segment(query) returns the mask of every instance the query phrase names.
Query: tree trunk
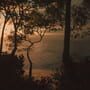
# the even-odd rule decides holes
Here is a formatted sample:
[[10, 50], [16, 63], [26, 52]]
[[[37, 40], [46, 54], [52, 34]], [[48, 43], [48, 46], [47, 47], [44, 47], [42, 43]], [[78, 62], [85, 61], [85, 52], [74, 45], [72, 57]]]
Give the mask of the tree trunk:
[[65, 64], [70, 62], [70, 37], [71, 25], [70, 27], [71, 23], [71, 19], [70, 21], [71, 15], [71, 0], [66, 0], [66, 12], [65, 16], [66, 14], [65, 19], [65, 29], [64, 42], [64, 46], [63, 59], [63, 63]]
[[30, 48], [31, 47], [30, 45], [27, 49], [27, 57], [29, 61], [30, 66], [29, 69], [29, 78], [32, 78], [32, 62], [29, 54]]
[[6, 22], [7, 22], [5, 18], [4, 24], [2, 29], [1, 40], [0, 51], [0, 55], [2, 53], [3, 45], [4, 33]]
[[15, 55], [17, 48], [17, 29], [14, 25], [15, 32], [14, 37], [15, 42], [14, 40], [14, 49], [13, 49], [11, 54], [14, 55]]

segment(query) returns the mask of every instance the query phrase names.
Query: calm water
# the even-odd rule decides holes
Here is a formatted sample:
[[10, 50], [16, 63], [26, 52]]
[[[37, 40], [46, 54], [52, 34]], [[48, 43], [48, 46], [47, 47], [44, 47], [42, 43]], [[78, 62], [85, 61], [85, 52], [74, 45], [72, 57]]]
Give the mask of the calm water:
[[[63, 32], [59, 33], [61, 32], [58, 32], [54, 33], [46, 34], [46, 35], [40, 43], [34, 45], [31, 50], [30, 53], [31, 58], [33, 63], [33, 69], [36, 70], [42, 71], [47, 70], [47, 71], [49, 70], [53, 70], [60, 65], [60, 63], [62, 60], [63, 44], [63, 36], [64, 38]], [[71, 40], [71, 47], [70, 52], [71, 50], [71, 55], [75, 58], [79, 59], [78, 60], [82, 57], [90, 55], [90, 38], [89, 38], [85, 37], [87, 38], [75, 40]], [[27, 64], [25, 67], [26, 70], [28, 70], [29, 65]], [[26, 59], [25, 63], [29, 63], [28, 62]], [[37, 73], [39, 73], [38, 71]]]
[[[43, 69], [45, 72], [45, 70], [49, 71], [47, 70], [53, 70], [58, 67], [59, 67], [59, 65], [62, 60], [63, 45], [63, 33], [62, 32], [60, 33], [61, 32], [57, 33], [59, 32], [56, 33], [46, 34], [42, 41], [39, 43], [35, 44], [32, 48], [30, 52], [30, 54], [33, 64], [33, 68], [36, 72], [36, 69], [40, 71], [40, 73]], [[28, 66], [30, 65], [26, 65], [25, 68], [28, 69]], [[27, 63], [28, 63], [27, 59], [26, 62]]]

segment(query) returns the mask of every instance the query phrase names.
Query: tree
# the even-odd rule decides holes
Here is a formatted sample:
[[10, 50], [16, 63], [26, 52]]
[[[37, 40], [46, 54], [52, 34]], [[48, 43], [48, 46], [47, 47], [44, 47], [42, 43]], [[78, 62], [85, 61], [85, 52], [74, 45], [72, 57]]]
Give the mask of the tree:
[[[29, 42], [30, 45], [27, 47], [27, 56], [30, 66], [29, 73], [29, 77], [32, 77], [32, 62], [29, 52], [30, 52], [30, 48], [36, 43], [40, 42], [43, 38], [45, 34], [47, 26], [48, 26], [48, 21], [46, 17], [47, 16], [43, 16], [45, 15], [39, 13], [39, 12], [34, 9], [32, 12], [30, 9], [31, 7], [26, 4], [22, 4], [24, 5], [21, 7], [19, 7], [19, 11], [20, 10], [18, 16], [17, 14], [18, 12], [15, 11], [16, 15], [15, 13], [15, 17], [12, 12], [12, 17], [10, 18], [14, 19], [12, 21], [14, 25], [14, 29], [18, 24], [18, 28], [15, 29], [17, 30], [16, 33], [18, 35], [14, 36], [13, 36], [14, 34], [10, 36], [9, 35], [9, 40], [11, 40], [14, 44], [15, 40], [13, 37], [17, 38], [16, 39], [16, 44], [21, 43], [21, 41], [25, 41]], [[37, 32], [37, 33], [40, 38], [39, 40], [33, 41], [31, 40], [30, 36], [32, 36], [33, 32]], [[16, 20], [19, 20], [19, 22], [15, 23]], [[45, 28], [42, 30], [40, 29]], [[17, 50], [16, 48], [13, 49]], [[13, 46], [16, 47], [16, 45]], [[14, 17], [16, 18], [13, 18]]]
[[83, 0], [83, 5], [89, 9], [90, 11], [90, 4], [89, 6], [90, 1], [88, 0]]
[[70, 38], [71, 24], [71, 18], [70, 20], [71, 16], [71, 0], [66, 0], [66, 8], [65, 21], [65, 28], [64, 41], [64, 45], [63, 58], [63, 62], [64, 64], [68, 64], [70, 61]]
[[[2, 0], [0, 1], [1, 3], [0, 2], [1, 7], [0, 5], [0, 11], [1, 13], [4, 17], [4, 22], [2, 30], [1, 39], [0, 51], [0, 55], [2, 53], [3, 45], [3, 41], [4, 37], [3, 39], [4, 35], [4, 32], [6, 24], [10, 18], [9, 12], [8, 7], [9, 9], [9, 2], [6, 2]], [[7, 5], [8, 5], [8, 6], [7, 7]]]
[[[18, 0], [13, 1], [13, 0], [12, 1], [10, 0], [8, 7], [7, 5], [8, 9], [10, 18], [12, 20], [14, 27], [15, 32], [14, 33], [14, 38], [12, 38], [14, 42], [12, 43], [14, 44], [13, 49], [11, 54], [14, 55], [15, 55], [18, 45], [17, 46], [19, 40], [18, 39], [26, 40], [27, 41], [30, 43], [29, 47], [27, 49], [27, 56], [30, 63], [30, 75], [31, 77], [32, 62], [29, 56], [30, 56], [29, 53], [31, 46], [32, 46], [36, 43], [40, 42], [42, 39], [46, 31], [47, 30], [42, 30], [40, 29], [44, 27], [46, 29], [50, 27], [51, 27], [51, 25], [56, 23], [61, 20], [61, 16], [60, 18], [59, 16], [61, 12], [59, 9], [60, 5], [60, 1], [59, 0], [55, 1], [57, 0], [50, 0], [52, 1], [45, 0], [45, 3], [40, 1], [41, 2], [38, 2], [35, 0], [32, 2], [32, 0], [29, 4], [26, 0], [25, 3], [23, 0], [21, 3], [21, 0], [18, 1]], [[36, 31], [40, 37], [40, 39], [39, 40], [34, 42], [29, 39], [27, 40], [27, 34], [31, 36], [32, 32], [33, 32]], [[38, 10], [38, 7], [37, 6], [45, 8], [45, 12], [44, 13], [46, 14], [42, 14], [39, 12], [35, 10]], [[23, 37], [22, 33], [20, 33], [20, 31], [23, 32], [24, 36]], [[53, 8], [54, 10], [54, 11], [52, 10]], [[35, 28], [36, 26], [37, 30]], [[19, 35], [16, 34], [19, 33]], [[62, 3], [61, 5], [63, 5]], [[33, 7], [33, 11], [32, 9]], [[56, 15], [55, 13], [56, 11]], [[19, 37], [21, 38], [18, 38]]]
[[90, 22], [88, 21], [90, 17], [88, 16], [90, 16], [89, 13], [90, 15], [89, 11], [90, 11], [88, 7], [88, 3], [86, 6], [86, 3], [88, 2], [84, 1], [78, 6], [75, 6], [77, 5], [72, 6], [72, 17], [71, 15], [72, 21], [72, 25], [71, 38], [77, 39], [78, 38], [83, 38], [87, 36], [89, 36], [89, 32], [88, 27], [84, 27], [86, 26], [88, 26], [86, 25]]
[[[29, 29], [27, 30], [33, 30], [34, 33], [36, 31], [39, 37], [39, 39], [35, 41], [33, 41], [28, 38], [29, 39], [25, 38], [24, 40], [30, 43], [30, 44], [27, 48], [27, 57], [29, 61], [30, 65], [29, 73], [29, 77], [32, 77], [32, 60], [31, 60], [29, 52], [30, 52], [30, 48], [35, 44], [41, 42], [41, 41], [43, 38], [45, 34], [47, 26], [48, 26], [47, 19], [46, 21], [44, 16], [40, 14], [35, 11], [31, 13], [32, 21], [34, 22], [31, 22], [27, 23], [33, 26], [33, 27], [30, 26], [29, 28], [25, 28], [25, 30]], [[45, 30], [40, 30], [44, 27]], [[28, 34], [31, 35], [30, 31]], [[36, 30], [34, 29], [36, 26]]]
[[3, 39], [4, 35], [4, 32], [6, 23], [11, 19], [12, 19], [14, 25], [15, 33], [15, 41], [14, 48], [12, 52], [12, 55], [14, 55], [16, 51], [17, 47], [16, 40], [17, 42], [16, 38], [17, 30], [19, 26], [18, 23], [19, 25], [20, 20], [18, 20], [19, 18], [18, 14], [15, 12], [18, 12], [16, 9], [20, 7], [20, 6], [22, 2], [22, 5], [28, 1], [26, 0], [21, 1], [23, 0], [0, 0], [1, 4], [0, 2], [0, 11], [4, 17], [4, 24], [2, 29], [1, 42], [0, 48], [0, 52], [2, 52], [3, 46], [3, 41], [4, 37]]
[[16, 1], [14, 5], [12, 5], [12, 11], [10, 13], [11, 18], [13, 23], [15, 32], [14, 33], [14, 49], [12, 51], [12, 55], [15, 55], [17, 48], [17, 40], [18, 42], [17, 37], [17, 33], [22, 23], [23, 18], [24, 16], [23, 17], [24, 13], [23, 10], [26, 11], [22, 8], [26, 7], [23, 5], [27, 3], [27, 0], [22, 0], [24, 1], [20, 0], [19, 1], [17, 0]]
[[[30, 64], [29, 75], [31, 78], [32, 74], [32, 61], [29, 54], [30, 48], [36, 43], [40, 42], [44, 36], [44, 35], [46, 31], [46, 30], [41, 30], [41, 28], [45, 27], [43, 28], [47, 29], [48, 26], [52, 27], [49, 25], [52, 24], [56, 23], [59, 17], [58, 18], [58, 14], [60, 14], [58, 7], [57, 9], [56, 6], [54, 6], [55, 9], [57, 13], [56, 14], [56, 15], [52, 15], [53, 14], [54, 14], [54, 10], [52, 14], [52, 12], [50, 12], [51, 10], [48, 12], [53, 16], [50, 17], [53, 19], [55, 16], [55, 20], [51, 20], [50, 19], [49, 14], [48, 13], [44, 14], [40, 14], [37, 9], [37, 11], [34, 9], [32, 12], [28, 11], [28, 7], [27, 10], [25, 10], [27, 13], [25, 13], [22, 15], [26, 17], [24, 19], [24, 23], [23, 27], [24, 26], [23, 28], [24, 32], [25, 30], [24, 35], [26, 35], [26, 36], [24, 36], [23, 40], [25, 40], [29, 42], [30, 44], [28, 48], [27, 49], [27, 56]], [[32, 34], [30, 33], [32, 30], [37, 32], [37, 33], [40, 37], [40, 39], [39, 40], [34, 42], [27, 38], [26, 37], [28, 33], [30, 35]], [[53, 3], [51, 2], [53, 1], [49, 2], [47, 0], [46, 5], [44, 4], [44, 5], [42, 4], [41, 6], [41, 3], [37, 3], [40, 4], [39, 9], [42, 5], [45, 9], [45, 5], [46, 7], [47, 8], [48, 7], [50, 3]], [[36, 26], [37, 30], [35, 30], [35, 28]], [[48, 8], [46, 11], [47, 13]], [[61, 20], [60, 18], [59, 21]], [[24, 13], [24, 9], [23, 11]], [[26, 22], [28, 23], [25, 23]]]

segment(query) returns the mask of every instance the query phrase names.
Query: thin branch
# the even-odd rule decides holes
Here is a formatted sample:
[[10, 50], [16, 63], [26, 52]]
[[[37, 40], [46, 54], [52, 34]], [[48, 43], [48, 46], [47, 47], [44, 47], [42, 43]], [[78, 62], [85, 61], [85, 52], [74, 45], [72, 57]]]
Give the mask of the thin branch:
[[41, 42], [41, 41], [43, 38], [46, 32], [46, 28], [43, 32], [44, 33], [39, 33], [37, 29], [38, 36], [39, 34], [40, 39], [34, 42], [32, 42], [33, 44]]

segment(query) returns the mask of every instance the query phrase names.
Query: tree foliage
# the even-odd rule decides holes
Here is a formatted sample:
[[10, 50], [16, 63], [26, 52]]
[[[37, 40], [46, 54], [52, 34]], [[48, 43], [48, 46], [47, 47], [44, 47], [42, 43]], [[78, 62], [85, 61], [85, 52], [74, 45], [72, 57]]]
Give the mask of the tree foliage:
[[[9, 20], [10, 19], [11, 19], [14, 27], [14, 31], [13, 38], [11, 36], [11, 38], [13, 45], [12, 55], [15, 55], [17, 50], [18, 44], [19, 41], [23, 41], [24, 40], [28, 42], [29, 42], [29, 46], [27, 48], [27, 56], [29, 61], [31, 65], [30, 70], [32, 67], [32, 62], [30, 58], [29, 52], [31, 47], [32, 46], [36, 43], [40, 42], [44, 36], [45, 33], [48, 28], [50, 29], [52, 26], [58, 22], [60, 23], [58, 24], [63, 24], [60, 22], [64, 21], [64, 16], [65, 12], [63, 12], [65, 4], [64, 0], [42, 0], [44, 1], [40, 0], [33, 0], [28, 2], [27, 0], [23, 1], [19, 0], [7, 0], [9, 1], [5, 3], [5, 1], [1, 1], [1, 11], [4, 11], [5, 16], [7, 16]], [[33, 41], [32, 42], [30, 38], [27, 38], [27, 35], [31, 36], [31, 35], [34, 31], [37, 32], [38, 36], [40, 37], [39, 40]], [[39, 12], [39, 10], [40, 8], [45, 9], [44, 13]], [[40, 29], [45, 28], [42, 30]], [[31, 69], [30, 72], [31, 74]]]
[[[85, 5], [85, 3], [89, 3], [84, 1], [79, 6], [76, 6], [74, 5], [74, 6], [72, 6], [72, 17], [71, 18], [72, 18], [72, 32], [71, 37], [76, 39], [76, 38], [83, 38], [89, 36], [89, 29], [88, 29], [87, 24], [89, 24], [90, 12], [88, 6]], [[85, 2], [85, 3], [84, 3]]]

